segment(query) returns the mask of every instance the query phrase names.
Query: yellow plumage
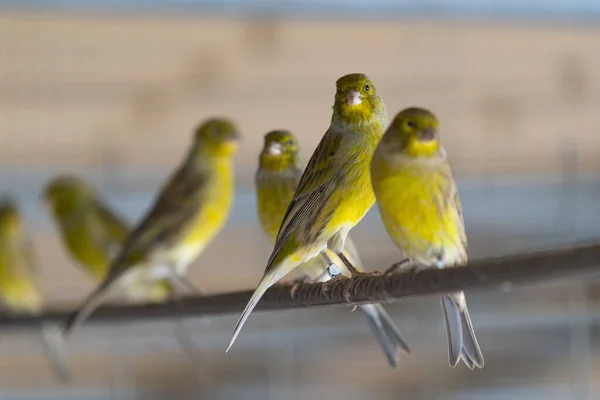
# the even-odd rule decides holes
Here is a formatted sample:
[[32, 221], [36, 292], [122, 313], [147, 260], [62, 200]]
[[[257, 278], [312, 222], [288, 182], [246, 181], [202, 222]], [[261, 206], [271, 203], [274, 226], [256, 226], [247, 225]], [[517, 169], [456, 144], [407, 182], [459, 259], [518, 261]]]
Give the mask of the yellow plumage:
[[[421, 267], [441, 268], [464, 264], [467, 260], [467, 241], [457, 188], [444, 150], [439, 143], [438, 134], [439, 124], [437, 118], [429, 111], [418, 108], [409, 108], [398, 114], [382, 139], [374, 155], [371, 167], [372, 181], [383, 223], [393, 241], [411, 261]], [[454, 367], [461, 358], [471, 370], [474, 366], [482, 367], [484, 362], [473, 329], [463, 292], [446, 294], [442, 298], [442, 305], [445, 313], [449, 344], [450, 362]]]
[[9, 312], [37, 312], [43, 307], [43, 299], [34, 281], [35, 270], [33, 249], [24, 231], [23, 222], [16, 206], [12, 200], [3, 200], [0, 204], [0, 299]]
[[299, 265], [316, 256], [327, 247], [334, 252], [345, 258], [342, 252], [347, 234], [354, 225], [360, 221], [375, 201], [369, 173], [369, 164], [376, 146], [384, 131], [387, 120], [385, 107], [370, 79], [362, 74], [352, 74], [341, 77], [336, 83], [336, 91], [331, 124], [312, 156], [301, 178], [292, 200], [282, 221], [272, 253], [269, 259], [263, 276], [237, 323], [228, 350], [232, 345], [249, 315], [267, 289]]
[[[258, 216], [264, 231], [272, 242], [275, 243], [280, 225], [302, 175], [302, 168], [298, 153], [298, 147], [295, 137], [288, 131], [274, 131], [266, 134], [264, 146], [259, 159], [259, 167], [257, 171], [255, 180], [257, 191]], [[380, 304], [370, 304], [358, 307], [363, 311], [391, 366], [396, 367], [399, 357], [399, 349], [410, 352], [409, 348], [392, 320]], [[328, 265], [322, 257], [315, 257], [298, 266], [304, 276], [308, 279], [326, 281], [330, 279], [326, 271]], [[361, 262], [357, 251], [349, 236], [347, 237], [343, 254], [360, 270]], [[326, 248], [325, 252], [341, 271], [348, 273], [343, 263], [334, 252]]]
[[[69, 253], [77, 263], [97, 281], [101, 282], [105, 278], [109, 268], [111, 258], [117, 253], [129, 232], [129, 228], [124, 220], [116, 214], [100, 199], [92, 188], [82, 179], [75, 176], [59, 176], [50, 181], [46, 186], [43, 192], [43, 196], [65, 246]], [[138, 301], [152, 302], [163, 301], [172, 294], [172, 287], [168, 280], [150, 280], [139, 274], [133, 274], [125, 281], [121, 282], [120, 287], [130, 299]]]
[[[0, 202], [0, 301], [4, 308], [4, 313], [37, 313], [41, 311], [44, 302], [36, 282], [38, 267], [32, 243], [25, 232], [24, 222], [16, 205], [11, 199], [6, 199]], [[57, 329], [47, 321], [42, 323], [41, 333], [46, 356], [56, 376], [64, 382], [69, 379], [69, 375], [62, 346], [62, 341]]]
[[384, 205], [380, 208], [384, 224], [396, 244], [407, 252], [413, 255], [413, 259], [420, 264], [429, 265], [436, 254], [444, 255], [440, 261], [448, 266], [466, 262], [466, 238], [459, 208], [455, 206], [444, 207], [448, 190], [455, 190], [448, 179], [450, 170], [448, 164], [437, 165], [432, 168], [414, 163], [393, 160], [385, 166], [386, 162], [377, 156], [373, 161], [374, 178], [377, 182], [378, 203]]
[[147, 214], [125, 240], [120, 251], [110, 264], [108, 275], [98, 288], [86, 299], [80, 309], [70, 318], [65, 327], [65, 334], [69, 333], [76, 325], [84, 320], [96, 307], [102, 294], [117, 281], [128, 278], [132, 272], [146, 274], [151, 279], [162, 279], [166, 277], [184, 276], [190, 264], [222, 228], [229, 214], [233, 196], [233, 156], [237, 150], [238, 133], [234, 123], [224, 119], [210, 119], [196, 128], [194, 142], [190, 152], [183, 163], [161, 190], [156, 201]]

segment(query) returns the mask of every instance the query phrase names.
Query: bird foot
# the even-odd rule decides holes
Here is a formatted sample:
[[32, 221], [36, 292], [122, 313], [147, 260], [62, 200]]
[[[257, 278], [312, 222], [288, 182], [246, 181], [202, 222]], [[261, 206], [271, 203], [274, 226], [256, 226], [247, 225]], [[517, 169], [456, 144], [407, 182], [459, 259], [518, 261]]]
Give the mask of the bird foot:
[[406, 259], [401, 261], [394, 264], [385, 271], [383, 275], [390, 275], [398, 272], [401, 273], [418, 273], [422, 271], [427, 268], [417, 264], [410, 259]]
[[292, 281], [292, 287], [290, 291], [291, 298], [294, 299], [297, 292], [297, 291], [301, 285], [310, 282], [309, 278], [305, 276]]
[[323, 294], [327, 296], [331, 287], [332, 286], [337, 283], [341, 281], [350, 279], [341, 274], [337, 274], [331, 279], [323, 284], [322, 289], [321, 289]]
[[367, 272], [359, 272], [357, 271], [352, 274], [352, 278], [366, 277], [373, 276], [380, 276], [382, 275], [381, 272], [377, 271]]
[[[360, 279], [370, 277], [379, 276], [383, 275], [379, 271], [365, 272], [354, 271], [351, 278], [352, 282], [344, 287], [343, 296], [346, 302], [350, 302], [351, 293], [354, 289], [356, 284]], [[355, 306], [352, 311], [357, 308]]]

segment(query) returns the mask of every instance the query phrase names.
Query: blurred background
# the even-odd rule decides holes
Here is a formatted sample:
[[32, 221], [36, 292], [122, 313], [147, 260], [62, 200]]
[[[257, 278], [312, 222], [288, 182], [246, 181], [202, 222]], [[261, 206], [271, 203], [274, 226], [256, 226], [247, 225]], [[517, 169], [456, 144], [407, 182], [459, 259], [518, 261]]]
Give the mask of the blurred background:
[[[295, 131], [307, 159], [329, 124], [336, 79], [346, 73], [363, 72], [371, 76], [386, 103], [390, 115], [415, 104], [435, 110], [441, 121], [442, 137], [459, 181], [472, 259], [559, 247], [600, 236], [600, 25], [600, 3], [586, 0], [523, 1], [289, 1], [135, 1], [38, 0], [0, 2], [0, 192], [17, 197], [40, 258], [41, 286], [50, 307], [70, 307], [83, 298], [95, 284], [70, 261], [39, 201], [40, 190], [49, 177], [71, 171], [90, 179], [112, 205], [132, 222], [145, 212], [158, 188], [186, 153], [194, 126], [208, 116], [225, 115], [237, 120], [244, 138], [236, 162], [237, 185], [234, 209], [224, 230], [190, 269], [191, 279], [207, 293], [253, 288], [260, 277], [271, 248], [257, 224], [253, 178], [264, 132], [279, 127]], [[361, 315], [339, 307], [252, 314], [232, 352], [223, 353], [238, 315], [188, 321], [198, 353], [192, 360], [176, 343], [173, 323], [88, 324], [69, 341], [72, 386], [56, 383], [45, 361], [38, 330], [0, 332], [0, 399], [303, 399], [326, 398], [363, 399], [594, 399], [600, 397], [600, 285], [590, 280], [512, 290], [468, 293], [471, 314], [486, 361], [484, 370], [448, 367], [445, 330], [438, 296], [412, 298], [386, 306], [414, 350], [411, 357], [403, 357], [398, 370], [391, 370]], [[383, 269], [399, 258], [374, 209], [352, 233], [368, 269]]]

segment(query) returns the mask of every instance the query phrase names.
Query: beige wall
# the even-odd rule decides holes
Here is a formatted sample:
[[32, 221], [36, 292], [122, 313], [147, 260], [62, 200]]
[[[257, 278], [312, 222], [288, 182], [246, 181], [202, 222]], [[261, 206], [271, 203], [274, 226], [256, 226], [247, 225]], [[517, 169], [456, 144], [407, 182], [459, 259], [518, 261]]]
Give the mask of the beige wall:
[[263, 131], [283, 127], [296, 130], [308, 155], [328, 125], [335, 79], [345, 73], [363, 71], [372, 76], [392, 114], [406, 106], [417, 104], [435, 109], [442, 121], [445, 142], [459, 173], [553, 171], [558, 167], [560, 150], [567, 142], [578, 149], [582, 169], [593, 172], [598, 167], [600, 112], [600, 29], [563, 27], [492, 26], [480, 23], [323, 21], [283, 20], [259, 22], [233, 18], [173, 17], [78, 16], [55, 14], [13, 14], [5, 12], [0, 17], [0, 156], [4, 163], [32, 165], [98, 163], [109, 157], [130, 165], [168, 167], [178, 160], [188, 143], [193, 124], [211, 114], [229, 114], [238, 121], [246, 139], [239, 158], [240, 165], [253, 167]]

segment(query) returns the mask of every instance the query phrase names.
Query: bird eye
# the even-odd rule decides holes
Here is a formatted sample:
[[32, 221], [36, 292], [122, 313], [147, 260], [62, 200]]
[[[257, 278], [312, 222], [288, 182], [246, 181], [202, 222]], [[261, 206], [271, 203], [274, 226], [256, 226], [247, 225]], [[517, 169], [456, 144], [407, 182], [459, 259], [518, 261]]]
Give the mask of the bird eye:
[[368, 92], [370, 91], [370, 86], [369, 84], [365, 84], [364, 89], [367, 93]]
[[292, 146], [294, 145], [294, 141], [292, 139], [288, 139], [290, 140], [286, 141], [286, 145], [288, 146]]
[[410, 128], [415, 128], [415, 123], [411, 120], [410, 120], [406, 122], [406, 125]]

